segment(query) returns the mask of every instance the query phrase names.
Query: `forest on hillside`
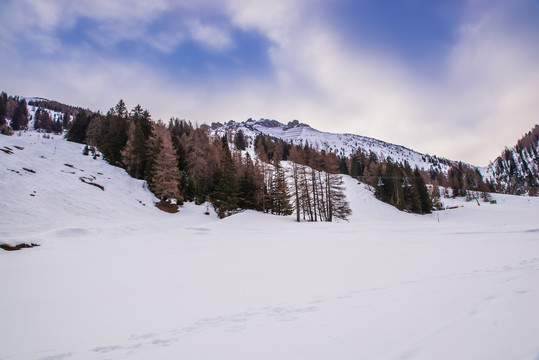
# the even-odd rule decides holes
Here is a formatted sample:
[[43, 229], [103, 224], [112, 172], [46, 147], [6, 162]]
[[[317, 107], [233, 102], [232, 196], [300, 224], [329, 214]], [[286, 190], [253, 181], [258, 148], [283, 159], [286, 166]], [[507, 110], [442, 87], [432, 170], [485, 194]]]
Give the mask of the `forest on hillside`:
[[[349, 218], [351, 211], [345, 197], [340, 173], [349, 175], [370, 186], [377, 198], [405, 211], [417, 213], [428, 213], [441, 207], [439, 197], [466, 196], [468, 200], [488, 199], [488, 192], [499, 190], [493, 183], [485, 182], [477, 169], [469, 165], [432, 157], [428, 160], [450, 165], [449, 171], [444, 173], [436, 163], [427, 171], [411, 168], [407, 162], [396, 163], [390, 158], [380, 160], [376, 154], [357, 149], [356, 153], [348, 157], [314, 149], [308, 144], [301, 146], [262, 134], [250, 139], [242, 131], [228, 132], [222, 137], [214, 136], [208, 126], [195, 126], [189, 121], [173, 118], [167, 123], [153, 120], [149, 112], [138, 105], [129, 111], [122, 99], [105, 114], [46, 100], [32, 101], [33, 119], [29, 116], [28, 105], [24, 99], [8, 96], [4, 91], [0, 97], [0, 130], [3, 135], [28, 128], [29, 120], [33, 120], [33, 129], [46, 133], [65, 133], [66, 140], [85, 144], [84, 155], [96, 157], [101, 156], [112, 165], [124, 168], [132, 177], [147, 181], [148, 187], [160, 200], [157, 206], [166, 211], [176, 211], [184, 201], [193, 201], [199, 204], [210, 202], [222, 218], [243, 209], [251, 209], [279, 215], [296, 214], [296, 221], [330, 221]], [[522, 142], [522, 147], [530, 147], [527, 140]]]
[[[344, 196], [335, 156], [297, 148], [262, 135], [254, 139], [246, 139], [240, 131], [233, 138], [223, 137], [211, 137], [206, 128], [193, 126], [190, 122], [175, 118], [166, 123], [152, 121], [150, 113], [138, 105], [129, 112], [121, 99], [105, 116], [95, 113], [80, 112], [74, 119], [66, 135], [67, 140], [86, 144], [85, 153], [98, 157], [98, 151], [110, 164], [123, 167], [132, 177], [146, 180], [151, 191], [161, 200], [158, 207], [175, 210], [175, 206], [185, 201], [193, 201], [197, 203], [211, 202], [220, 217], [225, 217], [241, 209], [251, 209], [279, 215], [290, 215], [295, 208], [298, 220], [329, 221], [336, 219], [346, 219], [351, 213]], [[281, 163], [291, 155], [305, 165], [301, 172], [295, 171], [293, 187], [287, 181], [287, 170]], [[246, 151], [247, 141], [252, 141], [255, 157]]]

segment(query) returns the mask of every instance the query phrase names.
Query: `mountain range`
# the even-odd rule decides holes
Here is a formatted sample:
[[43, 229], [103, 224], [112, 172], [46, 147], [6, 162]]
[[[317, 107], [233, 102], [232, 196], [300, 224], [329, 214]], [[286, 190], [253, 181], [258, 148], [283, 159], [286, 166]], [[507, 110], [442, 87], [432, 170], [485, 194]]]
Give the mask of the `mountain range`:
[[330, 152], [342, 157], [350, 157], [360, 150], [368, 154], [374, 153], [380, 161], [390, 158], [392, 162], [403, 163], [407, 162], [412, 168], [416, 167], [426, 172], [441, 172], [447, 175], [452, 168], [460, 168], [465, 167], [480, 174], [485, 182], [489, 183], [495, 191], [505, 193], [536, 195], [539, 187], [539, 125], [537, 125], [520, 139], [514, 147], [505, 149], [501, 155], [485, 167], [479, 167], [457, 161], [421, 153], [400, 145], [393, 144], [372, 138], [354, 134], [338, 134], [319, 131], [306, 124], [295, 120], [285, 124], [279, 122], [275, 120], [265, 119], [255, 120], [249, 119], [243, 122], [229, 121], [225, 123], [214, 123], [204, 126], [215, 135], [233, 137], [240, 131], [252, 142], [258, 134], [264, 134], [299, 146], [310, 146], [320, 151]]
[[[486, 167], [479, 167], [456, 160], [451, 160], [428, 154], [423, 154], [406, 147], [355, 134], [338, 134], [320, 131], [296, 120], [286, 124], [270, 119], [248, 120], [241, 122], [231, 120], [224, 123], [215, 122], [209, 125], [205, 124], [200, 126], [214, 136], [227, 136], [230, 142], [240, 131], [245, 138], [249, 147], [254, 147], [254, 141], [260, 133], [294, 145], [308, 147], [328, 153], [332, 153], [342, 158], [351, 158], [360, 151], [368, 155], [375, 155], [379, 161], [390, 161], [403, 164], [408, 163], [412, 169], [416, 168], [430, 174], [432, 181], [439, 174], [465, 177], [464, 173], [473, 174], [476, 178], [472, 183], [482, 181], [488, 184], [489, 190], [504, 193], [537, 195], [539, 187], [539, 125], [536, 125], [510, 148], [504, 149], [499, 157], [494, 160]], [[58, 119], [67, 112], [73, 119], [78, 112], [88, 110], [37, 97], [25, 98], [29, 105], [30, 119], [38, 108], [47, 109], [53, 119]]]

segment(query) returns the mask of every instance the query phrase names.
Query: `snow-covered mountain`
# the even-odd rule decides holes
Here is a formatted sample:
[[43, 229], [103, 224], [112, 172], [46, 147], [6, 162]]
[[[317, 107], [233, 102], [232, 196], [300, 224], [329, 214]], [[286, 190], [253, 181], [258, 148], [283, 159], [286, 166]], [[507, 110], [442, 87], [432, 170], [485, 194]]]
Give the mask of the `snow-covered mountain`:
[[330, 152], [340, 156], [348, 157], [356, 153], [359, 148], [368, 154], [372, 152], [380, 159], [390, 158], [395, 162], [408, 162], [412, 168], [418, 167], [419, 169], [428, 170], [435, 168], [439, 171], [447, 172], [452, 162], [432, 156], [420, 153], [403, 146], [393, 144], [372, 138], [353, 134], [339, 134], [319, 131], [306, 124], [295, 120], [286, 124], [281, 123], [275, 120], [264, 119], [256, 120], [248, 119], [247, 121], [241, 122], [230, 121], [225, 123], [213, 123], [207, 128], [220, 137], [226, 134], [234, 134], [241, 130], [251, 143], [258, 134], [265, 134], [299, 146], [308, 145], [320, 151]]
[[507, 149], [493, 162], [487, 167], [482, 170], [483, 175], [497, 186], [499, 191], [506, 192], [508, 191], [521, 194], [528, 192], [536, 196], [539, 186], [539, 125], [536, 126], [521, 138], [513, 148]]
[[243, 122], [229, 121], [225, 123], [213, 123], [206, 128], [217, 136], [233, 136], [241, 130], [251, 145], [258, 134], [268, 135], [296, 145], [308, 145], [320, 151], [331, 152], [339, 156], [349, 157], [359, 149], [368, 154], [372, 152], [381, 160], [389, 158], [394, 162], [408, 162], [412, 168], [416, 167], [425, 171], [433, 170], [447, 174], [452, 167], [460, 167], [465, 166], [474, 172], [478, 171], [483, 177], [484, 181], [488, 181], [494, 185], [498, 191], [522, 194], [536, 194], [534, 187], [539, 188], [539, 124], [522, 138], [515, 147], [508, 149], [489, 166], [482, 168], [460, 162], [420, 153], [403, 146], [389, 143], [372, 138], [354, 134], [338, 134], [320, 131], [296, 120], [285, 124], [279, 122], [275, 120], [263, 119], [257, 120], [249, 119]]

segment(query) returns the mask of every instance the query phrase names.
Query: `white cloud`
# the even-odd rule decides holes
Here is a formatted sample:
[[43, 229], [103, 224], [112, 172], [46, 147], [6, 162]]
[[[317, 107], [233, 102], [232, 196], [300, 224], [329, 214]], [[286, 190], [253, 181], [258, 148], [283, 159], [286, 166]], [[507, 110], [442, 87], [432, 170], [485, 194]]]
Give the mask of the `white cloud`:
[[539, 8], [533, 4], [528, 7], [522, 2], [488, 2], [479, 1], [470, 3], [469, 15], [461, 25], [459, 39], [449, 60], [449, 78], [448, 95], [455, 106], [451, 113], [457, 125], [447, 127], [456, 135], [463, 138], [460, 157], [475, 155], [475, 159], [483, 164], [500, 154], [504, 146], [513, 146], [517, 139], [538, 123], [537, 106], [539, 102], [539, 44], [537, 36], [539, 26], [535, 26], [535, 30], [520, 22], [520, 18], [529, 12], [539, 15]]
[[260, 106], [284, 120], [293, 116], [325, 130], [355, 132], [406, 145], [421, 151], [484, 165], [500, 153], [505, 145], [513, 145], [520, 136], [537, 122], [537, 106], [539, 99], [539, 58], [537, 33], [519, 25], [519, 19], [525, 11], [537, 11], [537, 6], [533, 4], [499, 2], [471, 1], [461, 22], [457, 41], [445, 66], [435, 79], [425, 78], [391, 55], [367, 48], [352, 48], [338, 39], [332, 30], [305, 17], [306, 4], [301, 1], [291, 3], [277, 2], [275, 8], [245, 4], [240, 0], [229, 2], [236, 12], [232, 16], [236, 24], [247, 29], [255, 29], [274, 41], [271, 55], [279, 81], [272, 95]]
[[[439, 76], [431, 80], [412, 70], [392, 54], [382, 53], [375, 49], [352, 47], [346, 43], [324, 22], [318, 6], [323, 1], [291, 0], [256, 1], [232, 0], [191, 2], [186, 1], [133, 2], [127, 0], [84, 2], [24, 0], [6, 3], [12, 15], [0, 15], [0, 30], [6, 30], [8, 37], [19, 31], [29, 40], [41, 34], [40, 43], [53, 52], [62, 48], [56, 36], [57, 30], [71, 27], [81, 18], [93, 19], [99, 26], [95, 36], [108, 46], [125, 39], [142, 41], [165, 53], [173, 52], [188, 37], [215, 51], [225, 51], [235, 46], [229, 25], [209, 22], [203, 15], [207, 12], [228, 18], [231, 25], [246, 31], [253, 31], [270, 40], [269, 54], [275, 78], [237, 78], [233, 83], [216, 80], [211, 83], [184, 84], [156, 68], [151, 68], [142, 61], [111, 60], [89, 48], [63, 49], [62, 56], [55, 60], [27, 59], [22, 57], [12, 41], [0, 34], [4, 53], [0, 63], [5, 70], [1, 75], [8, 92], [22, 95], [51, 97], [61, 101], [105, 111], [122, 97], [131, 107], [139, 103], [158, 118], [182, 117], [198, 122], [242, 120], [248, 117], [272, 117], [282, 121], [298, 119], [326, 131], [353, 132], [401, 144], [420, 151], [483, 165], [500, 153], [504, 145], [511, 145], [537, 122], [537, 105], [539, 101], [539, 47], [536, 33], [516, 24], [517, 18], [526, 6], [521, 3], [471, 1], [459, 29], [457, 41]], [[161, 31], [151, 32], [148, 24], [164, 22], [167, 16], [174, 19]], [[26, 17], [30, 9], [40, 22], [34, 26]]]
[[188, 22], [191, 34], [193, 39], [212, 49], [216, 50], [221, 51], [225, 50], [233, 46], [233, 42], [230, 36], [226, 30], [218, 27], [205, 24], [201, 23], [200, 19], [194, 19]]

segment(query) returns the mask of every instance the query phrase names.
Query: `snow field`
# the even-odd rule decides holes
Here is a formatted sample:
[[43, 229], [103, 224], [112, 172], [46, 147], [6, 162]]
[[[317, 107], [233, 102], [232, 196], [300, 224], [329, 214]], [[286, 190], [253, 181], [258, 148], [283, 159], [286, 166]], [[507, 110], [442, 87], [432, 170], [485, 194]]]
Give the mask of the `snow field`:
[[[203, 214], [207, 208], [187, 204], [176, 214], [163, 213], [152, 206], [153, 195], [122, 170], [81, 155], [82, 146], [57, 139], [39, 139], [33, 133], [10, 137], [0, 136], [0, 148], [7, 146], [14, 150], [11, 156], [0, 151], [0, 241], [13, 243], [34, 241], [43, 246], [14, 252], [0, 252], [0, 359], [353, 359], [364, 358], [389, 359], [536, 359], [539, 355], [539, 253], [539, 199], [496, 195], [497, 205], [449, 199], [446, 204], [461, 207], [424, 216], [403, 213], [375, 199], [369, 191], [348, 176], [344, 179], [353, 214], [349, 222], [331, 223], [294, 223], [294, 217], [279, 217], [247, 211], [222, 220]], [[80, 181], [79, 176], [93, 176], [105, 191]]]

